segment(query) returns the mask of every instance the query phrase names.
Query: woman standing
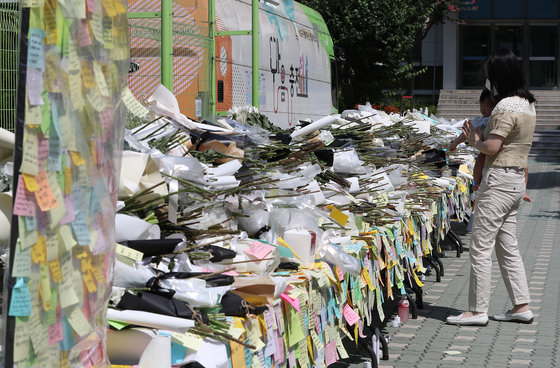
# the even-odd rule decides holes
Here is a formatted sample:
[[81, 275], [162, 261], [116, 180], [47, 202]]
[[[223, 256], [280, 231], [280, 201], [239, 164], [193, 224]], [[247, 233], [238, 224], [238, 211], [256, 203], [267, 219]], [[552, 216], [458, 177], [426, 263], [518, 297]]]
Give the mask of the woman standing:
[[526, 187], [525, 172], [536, 122], [536, 117], [534, 105], [535, 98], [528, 90], [519, 61], [512, 51], [503, 49], [497, 51], [487, 59], [484, 67], [487, 77], [486, 86], [493, 94], [497, 104], [492, 113], [488, 124], [483, 134], [485, 138], [468, 123], [462, 129], [470, 144], [486, 156], [482, 181], [478, 192], [469, 253], [471, 264], [469, 296], [469, 310], [457, 316], [447, 317], [447, 324], [464, 325], [486, 325], [488, 321], [488, 312], [491, 286], [492, 250], [495, 246], [497, 259], [506, 288], [513, 303], [513, 308], [503, 314], [494, 316], [494, 320], [527, 323], [533, 323], [533, 314], [528, 305], [530, 299], [525, 269], [519, 250], [516, 237], [516, 214], [524, 196]]

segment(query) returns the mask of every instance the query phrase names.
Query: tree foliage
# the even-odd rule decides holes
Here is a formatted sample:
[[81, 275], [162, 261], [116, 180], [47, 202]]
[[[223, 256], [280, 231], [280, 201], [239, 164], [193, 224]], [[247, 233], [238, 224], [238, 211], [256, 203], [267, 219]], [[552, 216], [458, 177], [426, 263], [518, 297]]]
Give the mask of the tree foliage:
[[321, 13], [326, 22], [336, 47], [344, 52], [344, 61], [340, 78], [341, 86], [340, 108], [352, 107], [355, 103], [377, 100], [383, 90], [394, 90], [416, 74], [409, 62], [402, 65], [407, 59], [407, 53], [424, 38], [432, 25], [455, 17], [461, 6], [472, 6], [471, 1], [457, 0], [300, 0], [300, 2], [315, 9]]

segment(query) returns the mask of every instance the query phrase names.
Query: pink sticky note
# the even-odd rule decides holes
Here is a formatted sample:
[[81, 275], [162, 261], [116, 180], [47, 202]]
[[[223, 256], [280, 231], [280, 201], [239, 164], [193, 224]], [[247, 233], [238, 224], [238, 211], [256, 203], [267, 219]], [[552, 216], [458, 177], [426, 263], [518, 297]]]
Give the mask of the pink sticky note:
[[293, 299], [291, 297], [284, 293], [283, 292], [280, 296], [280, 297], [291, 305], [296, 309], [298, 313], [300, 313], [299, 302], [299, 298]]
[[348, 305], [350, 304], [346, 304], [343, 310], [343, 314], [348, 324], [352, 326], [353, 325], [357, 322], [360, 318], [356, 312]]
[[[63, 337], [62, 325], [62, 321], [58, 318], [57, 322], [56, 322], [48, 327], [48, 344], [51, 345], [58, 342], [62, 341]], [[60, 317], [60, 313], [57, 313], [58, 317]]]
[[288, 357], [290, 367], [296, 367], [295, 349], [290, 349], [289, 354], [289, 359]]
[[325, 345], [325, 365], [328, 366], [335, 363], [338, 359], [338, 357], [336, 349], [336, 340], [333, 340], [333, 341]]
[[258, 259], [262, 259], [264, 258], [270, 253], [274, 250], [274, 247], [264, 243], [257, 241], [256, 241], [251, 244], [249, 248], [244, 251], [245, 253], [254, 257]]
[[318, 335], [319, 334], [321, 333], [321, 323], [318, 316], [317, 312], [314, 312], [314, 321], [315, 329]]
[[13, 214], [21, 216], [25, 216], [34, 217], [36, 213], [35, 202], [33, 194], [25, 188], [21, 173], [18, 178], [18, 184], [14, 206], [13, 210]]
[[232, 271], [228, 271], [221, 274], [225, 275], [232, 276], [236, 277], [234, 276], [239, 276], [239, 273], [235, 272], [237, 271], [230, 270]]
[[276, 350], [274, 354], [275, 361], [278, 363], [284, 362], [285, 358], [284, 353], [284, 339], [280, 336], [275, 336], [275, 344]]
[[339, 280], [340, 281], [344, 281], [344, 275], [340, 266], [338, 266], [336, 267]]
[[92, 44], [91, 36], [90, 35], [88, 26], [87, 19], [83, 19], [77, 23], [78, 25], [77, 37], [78, 45], [81, 47], [88, 46]]

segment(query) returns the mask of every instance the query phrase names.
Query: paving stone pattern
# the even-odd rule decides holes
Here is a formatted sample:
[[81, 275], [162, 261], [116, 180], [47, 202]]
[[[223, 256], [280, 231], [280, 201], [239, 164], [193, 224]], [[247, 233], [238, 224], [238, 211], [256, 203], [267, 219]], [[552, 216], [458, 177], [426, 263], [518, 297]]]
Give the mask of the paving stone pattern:
[[[468, 257], [469, 233], [461, 235], [466, 251], [457, 259], [454, 251], [447, 251], [447, 257], [443, 259], [445, 274], [440, 283], [435, 282], [435, 274], [426, 278], [424, 290], [424, 309], [419, 311], [419, 319], [412, 319], [396, 328], [391, 327], [390, 322], [383, 332], [389, 336], [389, 360], [380, 362], [379, 368], [400, 367], [438, 368], [459, 367], [525, 367], [552, 368], [560, 366], [560, 177], [560, 164], [531, 162], [528, 191], [533, 203], [523, 203], [518, 216], [518, 238], [526, 269], [532, 301], [531, 307], [536, 316], [532, 325], [492, 321], [485, 327], [467, 327], [451, 326], [444, 323], [446, 316], [461, 313], [467, 306], [470, 265]], [[511, 306], [496, 260], [493, 254], [492, 289], [490, 316], [507, 311]], [[352, 355], [348, 362], [337, 363], [336, 367], [362, 368], [369, 359], [363, 351]]]

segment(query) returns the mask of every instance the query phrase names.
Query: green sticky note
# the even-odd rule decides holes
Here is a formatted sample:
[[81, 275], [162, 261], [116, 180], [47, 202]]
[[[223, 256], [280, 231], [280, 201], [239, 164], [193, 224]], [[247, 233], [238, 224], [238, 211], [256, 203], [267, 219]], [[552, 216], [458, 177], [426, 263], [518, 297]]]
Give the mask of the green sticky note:
[[289, 347], [296, 345], [305, 338], [302, 328], [300, 320], [300, 316], [294, 308], [288, 308], [289, 316], [287, 332]]
[[118, 321], [108, 320], [108, 324], [114, 328], [118, 330], [120, 330], [129, 325], [128, 323], [120, 322]]
[[295, 256], [292, 251], [289, 248], [276, 245], [275, 246], [279, 252], [281, 257], [291, 258], [295, 257]]
[[43, 100], [45, 103], [41, 106], [41, 110], [42, 122], [40, 126], [41, 130], [44, 135], [47, 135], [47, 133], [51, 125], [52, 119], [52, 117], [50, 109], [50, 105], [46, 89], [45, 91], [42, 92], [42, 96]]

